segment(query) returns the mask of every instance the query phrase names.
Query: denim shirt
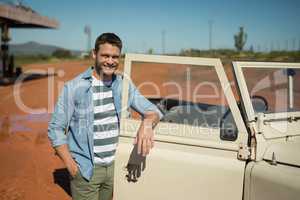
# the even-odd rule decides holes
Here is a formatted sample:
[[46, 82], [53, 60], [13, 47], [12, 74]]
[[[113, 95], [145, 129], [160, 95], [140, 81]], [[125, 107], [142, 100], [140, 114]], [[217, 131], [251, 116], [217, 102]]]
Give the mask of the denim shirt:
[[[92, 77], [93, 67], [90, 68], [65, 84], [56, 104], [54, 112], [48, 126], [48, 135], [53, 147], [56, 147], [67, 143], [71, 154], [78, 166], [82, 176], [88, 180], [92, 178], [94, 164], [93, 141], [93, 132], [94, 110], [93, 102]], [[127, 108], [131, 107], [142, 115], [147, 111], [154, 111], [158, 113], [160, 118], [162, 118], [162, 114], [159, 109], [143, 96], [140, 93], [130, 80], [129, 82], [129, 91], [128, 104]], [[119, 121], [120, 122], [122, 107], [121, 108], [122, 90], [122, 77], [114, 74], [111, 86], [113, 95], [114, 103]]]

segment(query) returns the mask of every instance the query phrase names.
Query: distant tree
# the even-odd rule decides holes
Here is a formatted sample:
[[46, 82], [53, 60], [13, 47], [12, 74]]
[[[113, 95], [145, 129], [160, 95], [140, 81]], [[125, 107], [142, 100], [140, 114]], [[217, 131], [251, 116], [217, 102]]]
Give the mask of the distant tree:
[[154, 52], [153, 48], [149, 48], [151, 49], [148, 49], [147, 53], [149, 54], [153, 54]]
[[36, 55], [37, 60], [38, 59], [45, 60], [49, 59], [49, 56], [43, 54], [40, 54]]
[[198, 57], [202, 55], [200, 50], [199, 49], [195, 49], [191, 48], [192, 49], [182, 49], [179, 55], [184, 56]]
[[252, 54], [254, 52], [254, 48], [252, 44], [249, 49], [249, 50]]
[[59, 49], [55, 50], [52, 54], [53, 57], [60, 58], [68, 58], [72, 57], [72, 54], [70, 50], [62, 49]]
[[246, 44], [247, 38], [247, 34], [244, 32], [244, 28], [242, 27], [241, 26], [239, 32], [235, 35], [234, 36], [235, 46], [237, 50], [238, 51], [242, 51], [245, 44]]

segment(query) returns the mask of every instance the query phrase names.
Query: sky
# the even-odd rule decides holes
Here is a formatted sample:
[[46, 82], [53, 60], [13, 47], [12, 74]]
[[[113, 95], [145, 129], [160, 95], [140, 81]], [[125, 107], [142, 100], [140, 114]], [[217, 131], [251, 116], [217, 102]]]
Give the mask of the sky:
[[239, 26], [243, 27], [248, 36], [245, 49], [252, 47], [259, 51], [278, 50], [287, 49], [291, 50], [300, 48], [300, 0], [167, 0], [90, 0], [23, 0], [22, 3], [29, 6], [40, 14], [58, 20], [60, 25], [58, 29], [12, 29], [11, 34], [12, 38], [11, 43], [22, 43], [30, 41], [35, 41], [44, 44], [50, 44], [73, 50], [87, 50], [87, 37], [84, 33], [84, 26], [90, 25], [92, 33], [92, 47], [97, 36], [104, 32], [114, 32], [120, 36], [124, 44], [124, 52], [144, 53], [151, 48], [158, 54], [163, 52], [163, 45], [166, 53], [177, 53], [181, 50], [190, 48], [209, 49], [209, 23], [212, 23], [211, 30], [212, 48], [227, 48], [234, 49], [234, 36], [239, 30]]

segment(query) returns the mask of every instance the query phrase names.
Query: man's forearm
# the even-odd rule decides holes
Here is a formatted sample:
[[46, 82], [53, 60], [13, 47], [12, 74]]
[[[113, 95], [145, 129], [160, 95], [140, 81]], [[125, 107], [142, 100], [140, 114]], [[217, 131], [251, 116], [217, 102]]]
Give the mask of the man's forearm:
[[75, 161], [72, 157], [67, 144], [65, 144], [55, 147], [55, 149], [57, 153], [62, 160], [66, 166], [68, 170], [71, 174], [73, 176], [75, 175], [78, 169], [77, 170], [77, 165]]
[[137, 147], [139, 155], [140, 154], [142, 153], [143, 156], [146, 156], [148, 153], [149, 155], [150, 150], [154, 145], [154, 134], [153, 130], [159, 120], [159, 116], [158, 113], [154, 112], [146, 112], [143, 117], [143, 120], [137, 134], [136, 141], [138, 148]]
[[155, 112], [146, 112], [144, 115], [144, 117], [143, 122], [145, 126], [151, 126], [152, 129], [156, 126], [159, 121], [159, 115]]

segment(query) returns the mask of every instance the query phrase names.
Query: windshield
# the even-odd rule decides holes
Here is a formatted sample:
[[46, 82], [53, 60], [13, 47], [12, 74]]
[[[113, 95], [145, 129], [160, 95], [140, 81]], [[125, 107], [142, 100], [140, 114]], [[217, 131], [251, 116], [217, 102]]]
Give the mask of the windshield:
[[[137, 87], [142, 95], [146, 96], [150, 101], [157, 105], [164, 115], [162, 122], [188, 125], [196, 127], [202, 127], [212, 129], [216, 129], [221, 131], [221, 138], [228, 140], [235, 140], [237, 137], [237, 129], [231, 113], [218, 76], [214, 67], [210, 66], [200, 66], [181, 64], [152, 63], [150, 62], [135, 62], [132, 62], [131, 71], [131, 77], [133, 82]], [[138, 116], [134, 111], [131, 116], [137, 120]], [[226, 89], [231, 90], [230, 84]]]
[[244, 67], [242, 68], [246, 83], [253, 107], [255, 112], [271, 113], [288, 112], [300, 111], [300, 69], [294, 68], [278, 67], [274, 68], [270, 67], [262, 67], [258, 68], [254, 67]]

